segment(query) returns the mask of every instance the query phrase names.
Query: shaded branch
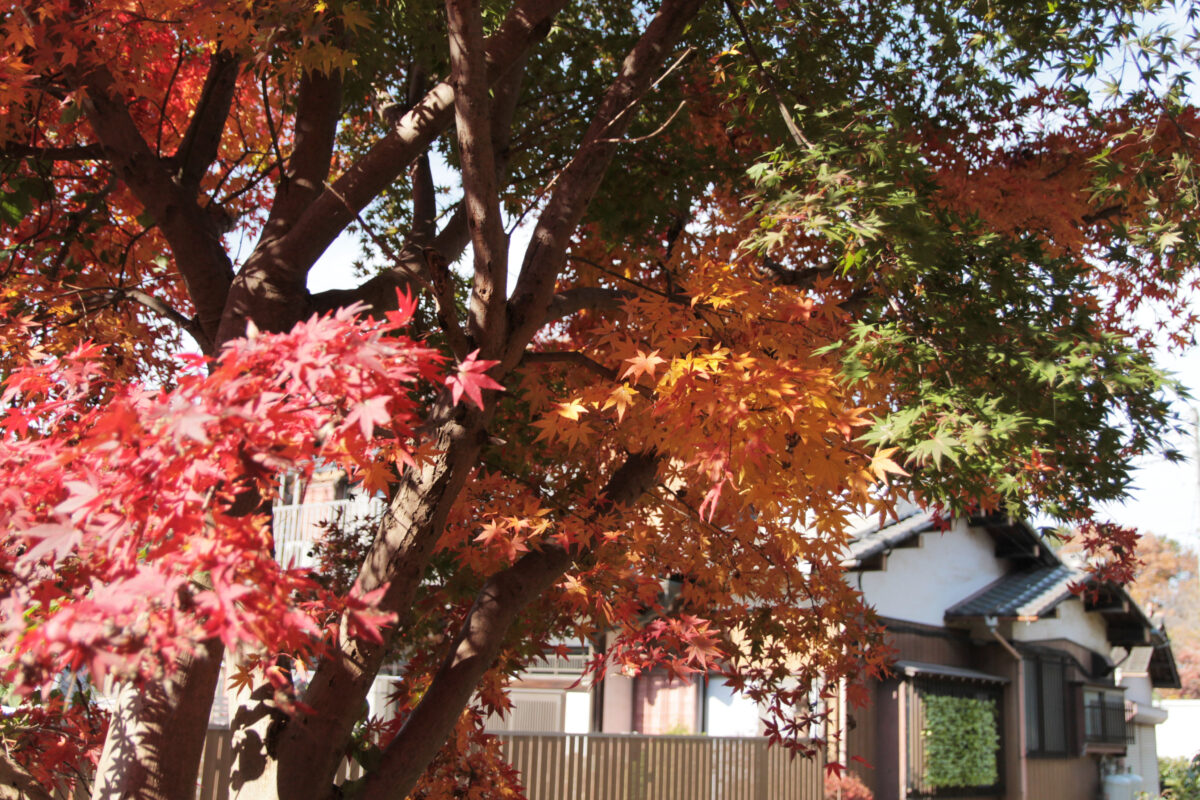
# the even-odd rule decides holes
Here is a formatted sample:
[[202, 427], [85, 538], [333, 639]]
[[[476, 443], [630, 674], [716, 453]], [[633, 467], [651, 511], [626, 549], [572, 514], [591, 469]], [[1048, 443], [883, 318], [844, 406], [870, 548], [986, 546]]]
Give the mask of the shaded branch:
[[565, 261], [569, 241], [600, 184], [618, 146], [616, 140], [624, 136], [633, 117], [630, 112], [649, 88], [662, 60], [699, 8], [701, 0], [666, 0], [624, 61], [616, 79], [608, 89], [576, 155], [564, 170], [547, 206], [540, 216], [525, 254], [516, 288], [509, 303], [509, 343], [502, 362], [510, 368], [524, 355], [524, 348], [544, 322], [554, 291], [554, 284]]
[[458, 142], [466, 212], [474, 258], [474, 278], [469, 308], [468, 333], [485, 358], [494, 357], [500, 350], [505, 327], [507, 267], [507, 240], [500, 211], [490, 118], [489, 83], [484, 56], [481, 12], [477, 0], [446, 0], [446, 6], [455, 108], [455, 127]]
[[147, 213], [152, 214], [171, 247], [175, 260], [197, 313], [198, 324], [209, 341], [216, 341], [217, 330], [233, 278], [232, 265], [221, 243], [220, 232], [212, 215], [208, 214], [172, 179], [163, 161], [157, 158], [142, 137], [123, 100], [113, 95], [113, 79], [107, 71], [97, 68], [81, 79], [83, 94], [82, 107], [99, 139], [105, 155], [117, 174], [129, 186]]
[[548, 308], [544, 324], [549, 324], [584, 310], [594, 311], [619, 309], [625, 301], [636, 296], [631, 292], [600, 287], [578, 287], [559, 292], [554, 295]]
[[220, 50], [212, 55], [208, 72], [191, 120], [174, 158], [179, 181], [184, 191], [194, 195], [198, 191], [201, 180], [217, 157], [221, 136], [230, 111], [239, 71], [239, 61], [232, 52]]
[[39, 158], [48, 161], [74, 161], [97, 160], [104, 158], [104, 151], [99, 143], [59, 147], [39, 147], [26, 145], [12, 144], [7, 145], [0, 149], [0, 157], [6, 160], [29, 157]]
[[372, 314], [377, 316], [396, 308], [396, 290], [415, 292], [418, 287], [430, 291], [436, 303], [438, 319], [452, 351], [460, 361], [469, 353], [469, 346], [458, 319], [454, 287], [449, 268], [466, 247], [468, 237], [465, 216], [460, 206], [431, 244], [421, 245], [420, 240], [410, 240], [398, 253], [359, 215], [359, 223], [390, 261], [392, 266], [354, 289], [325, 291], [311, 296], [310, 301], [314, 312], [322, 313], [360, 302], [370, 306]]
[[617, 381], [618, 373], [579, 351], [530, 351], [525, 353], [522, 364], [569, 364], [581, 367], [613, 382]]
[[324, 191], [329, 174], [342, 102], [342, 76], [340, 72], [324, 73], [308, 71], [302, 75], [299, 85], [294, 130], [295, 143], [280, 181], [260, 243], [269, 242], [288, 233], [313, 200]]
[[44, 789], [32, 774], [9, 755], [6, 748], [0, 748], [0, 800], [53, 800], [54, 795]]

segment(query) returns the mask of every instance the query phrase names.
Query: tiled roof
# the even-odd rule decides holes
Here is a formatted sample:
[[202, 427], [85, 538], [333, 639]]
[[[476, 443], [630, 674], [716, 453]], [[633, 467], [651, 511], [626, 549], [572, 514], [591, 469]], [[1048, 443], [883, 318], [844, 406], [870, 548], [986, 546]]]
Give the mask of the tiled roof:
[[1058, 564], [1010, 574], [997, 580], [973, 596], [953, 606], [946, 611], [946, 617], [976, 617], [983, 616], [1036, 618], [1050, 611], [1065, 599], [1071, 596], [1071, 586], [1088, 581], [1087, 573], [1074, 567]]
[[931, 529], [933, 525], [933, 512], [914, 509], [910, 514], [887, 526], [870, 528], [855, 533], [854, 537], [848, 546], [848, 554], [843, 563], [846, 568], [853, 569], [860, 566], [866, 559], [895, 547], [917, 534]]

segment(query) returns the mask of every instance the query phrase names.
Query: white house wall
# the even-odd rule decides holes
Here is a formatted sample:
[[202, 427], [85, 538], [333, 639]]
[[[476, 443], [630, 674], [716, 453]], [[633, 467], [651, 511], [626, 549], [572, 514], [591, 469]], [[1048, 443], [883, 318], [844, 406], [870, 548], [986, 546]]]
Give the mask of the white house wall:
[[981, 590], [1004, 574], [1004, 562], [996, 558], [994, 540], [985, 531], [970, 528], [964, 520], [956, 520], [950, 530], [943, 532], [934, 531], [920, 534], [920, 546], [899, 548], [888, 553], [884, 571], [867, 571], [848, 576], [852, 586], [861, 589], [866, 599], [882, 616], [936, 626], [944, 625], [944, 610]]
[[1098, 613], [1087, 613], [1080, 597], [1071, 597], [1058, 605], [1056, 617], [1045, 618], [1030, 622], [1015, 622], [1012, 631], [1013, 638], [1019, 641], [1030, 642], [1058, 640], [1070, 641], [1083, 646], [1097, 653], [1108, 653], [1111, 647], [1107, 637], [1107, 628], [1102, 616]]

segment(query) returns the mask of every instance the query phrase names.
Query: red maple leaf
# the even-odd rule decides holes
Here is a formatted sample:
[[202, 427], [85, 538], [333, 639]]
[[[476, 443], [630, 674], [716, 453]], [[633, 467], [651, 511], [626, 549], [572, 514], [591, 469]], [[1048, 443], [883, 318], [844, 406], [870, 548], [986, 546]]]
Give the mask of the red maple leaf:
[[457, 404], [464, 394], [479, 408], [483, 408], [482, 389], [489, 389], [503, 391], [503, 386], [485, 374], [487, 370], [500, 362], [495, 360], [477, 360], [479, 349], [469, 354], [459, 365], [457, 374], [446, 377], [446, 385], [452, 390], [452, 403]]

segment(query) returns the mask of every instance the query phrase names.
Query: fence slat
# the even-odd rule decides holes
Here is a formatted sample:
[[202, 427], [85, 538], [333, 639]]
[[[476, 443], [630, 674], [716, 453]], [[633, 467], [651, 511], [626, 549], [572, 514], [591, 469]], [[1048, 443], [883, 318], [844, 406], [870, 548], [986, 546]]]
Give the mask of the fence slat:
[[[693, 736], [645, 736], [634, 734], [532, 734], [506, 733], [497, 735], [505, 755], [521, 777], [528, 800], [791, 800], [821, 800], [823, 795], [821, 758], [793, 758], [782, 748], [768, 748], [764, 739]], [[231, 731], [212, 729], [206, 736], [196, 800], [228, 800], [230, 775], [233, 763]], [[338, 770], [338, 781], [360, 777], [362, 770], [358, 763], [343, 763]]]

